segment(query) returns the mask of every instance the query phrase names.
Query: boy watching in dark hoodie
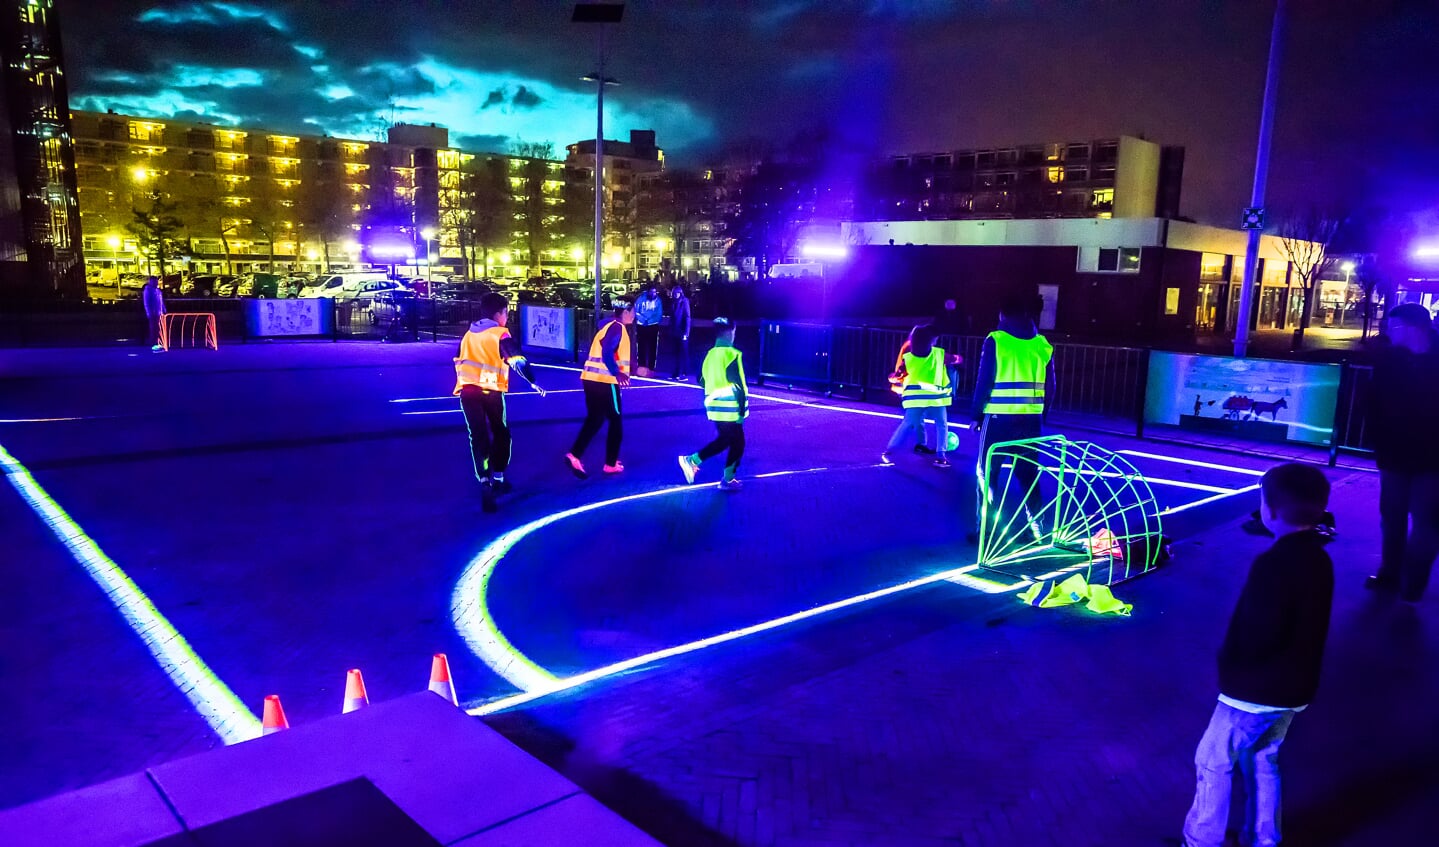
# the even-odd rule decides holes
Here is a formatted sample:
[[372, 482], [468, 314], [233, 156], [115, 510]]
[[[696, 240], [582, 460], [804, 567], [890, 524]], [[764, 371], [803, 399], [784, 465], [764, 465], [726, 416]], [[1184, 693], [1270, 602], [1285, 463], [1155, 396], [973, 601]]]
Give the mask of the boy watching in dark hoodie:
[[1290, 462], [1270, 469], [1262, 478], [1260, 515], [1266, 528], [1276, 537], [1274, 544], [1255, 559], [1234, 611], [1219, 656], [1219, 702], [1196, 752], [1197, 791], [1184, 825], [1184, 844], [1188, 847], [1221, 847], [1225, 842], [1234, 768], [1238, 767], [1246, 786], [1248, 804], [1240, 844], [1270, 847], [1281, 842], [1278, 752], [1293, 718], [1309, 705], [1317, 689], [1331, 612], [1334, 579], [1332, 561], [1323, 548], [1333, 535], [1320, 530], [1331, 488], [1320, 469]]
[[454, 360], [456, 379], [454, 394], [459, 397], [468, 430], [476, 477], [481, 483], [482, 509], [489, 513], [497, 510], [496, 496], [512, 489], [504, 475], [511, 458], [512, 439], [507, 420], [505, 395], [509, 389], [509, 373], [513, 368], [542, 396], [546, 393], [536, 382], [520, 347], [507, 330], [508, 302], [504, 295], [492, 291], [481, 298], [480, 307], [483, 318], [473, 322], [461, 341], [459, 355]]

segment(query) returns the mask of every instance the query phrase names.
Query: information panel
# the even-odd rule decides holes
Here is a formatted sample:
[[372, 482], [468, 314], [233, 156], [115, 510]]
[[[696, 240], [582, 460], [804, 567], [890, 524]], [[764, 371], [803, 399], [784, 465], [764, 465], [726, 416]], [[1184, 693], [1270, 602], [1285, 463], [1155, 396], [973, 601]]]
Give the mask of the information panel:
[[574, 350], [574, 326], [571, 310], [564, 308], [520, 305], [521, 324], [523, 328], [522, 343], [524, 347], [564, 351], [568, 352]]
[[1189, 430], [1226, 434], [1241, 438], [1272, 442], [1293, 441], [1327, 446], [1332, 440], [1341, 366], [1256, 359], [1242, 359], [1153, 351], [1151, 355], [1145, 402], [1145, 423], [1170, 425]]
[[311, 298], [307, 299], [257, 299], [244, 301], [244, 305], [248, 332], [251, 337], [329, 335], [332, 331], [332, 312], [331, 301], [327, 299]]

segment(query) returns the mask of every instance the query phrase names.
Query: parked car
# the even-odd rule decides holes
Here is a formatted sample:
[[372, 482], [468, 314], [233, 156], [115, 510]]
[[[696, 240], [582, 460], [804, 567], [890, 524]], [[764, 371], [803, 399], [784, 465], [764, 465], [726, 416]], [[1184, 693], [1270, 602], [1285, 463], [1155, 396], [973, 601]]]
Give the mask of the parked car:
[[219, 297], [234, 297], [238, 286], [238, 281], [239, 277], [230, 275], [221, 275], [216, 278], [214, 290], [214, 296]]
[[236, 295], [242, 297], [269, 298], [279, 298], [279, 284], [281, 277], [277, 274], [261, 272], [256, 272], [243, 275], [237, 279]]
[[563, 301], [557, 296], [548, 292], [526, 288], [518, 291], [516, 302], [520, 304], [551, 306], [563, 305]]
[[338, 298], [343, 290], [347, 288], [353, 291], [364, 281], [388, 280], [387, 274], [382, 271], [354, 272], [333, 273], [319, 276], [301, 291], [300, 296], [305, 298], [318, 297], [331, 297]]
[[217, 277], [211, 274], [194, 274], [182, 280], [179, 291], [182, 297], [209, 297], [213, 296], [214, 287]]
[[337, 298], [340, 302], [351, 301], [362, 303], [370, 302], [378, 293], [397, 290], [412, 291], [400, 281], [388, 279], [362, 281], [352, 289], [348, 286], [343, 287]]
[[119, 288], [137, 290], [142, 289], [148, 277], [140, 274], [122, 274], [119, 279]]
[[399, 287], [375, 291], [370, 299], [369, 319], [371, 325], [377, 325], [383, 320], [395, 320], [401, 317], [403, 309], [407, 307], [414, 308], [417, 297], [417, 293], [410, 289]]
[[433, 299], [449, 301], [477, 300], [495, 289], [483, 282], [449, 282], [447, 283], [436, 283], [432, 295]]

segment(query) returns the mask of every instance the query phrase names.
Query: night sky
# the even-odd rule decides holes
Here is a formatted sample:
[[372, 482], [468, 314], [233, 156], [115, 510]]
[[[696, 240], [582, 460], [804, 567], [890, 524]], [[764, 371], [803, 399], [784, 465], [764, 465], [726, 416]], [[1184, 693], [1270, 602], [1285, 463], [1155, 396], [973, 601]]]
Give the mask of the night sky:
[[[753, 138], [779, 144], [817, 129], [866, 151], [889, 153], [1093, 138], [1128, 133], [1188, 148], [1182, 212], [1202, 221], [1232, 226], [1247, 203], [1273, 4], [1265, 0], [635, 0], [612, 35], [608, 72], [623, 83], [607, 95], [607, 137], [625, 137], [630, 128], [654, 128], [672, 164], [701, 164]], [[514, 140], [568, 143], [593, 134], [593, 89], [577, 78], [594, 67], [595, 28], [570, 23], [570, 0], [346, 0], [339, 2], [268, 0], [60, 0], [73, 106], [374, 139], [389, 120], [445, 124], [456, 145], [503, 151]], [[1368, 205], [1431, 207], [1439, 203], [1439, 3], [1427, 0], [1290, 0], [1269, 206], [1274, 213], [1311, 204], [1347, 209]]]

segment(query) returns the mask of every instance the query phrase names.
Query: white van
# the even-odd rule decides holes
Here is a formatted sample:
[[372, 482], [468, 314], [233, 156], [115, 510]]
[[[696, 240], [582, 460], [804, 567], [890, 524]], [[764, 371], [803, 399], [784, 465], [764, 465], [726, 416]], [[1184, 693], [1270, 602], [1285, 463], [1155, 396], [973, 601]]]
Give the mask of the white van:
[[350, 292], [351, 297], [363, 282], [384, 280], [388, 278], [386, 271], [353, 271], [340, 273], [322, 274], [304, 287], [300, 293], [300, 297], [305, 298], [326, 297], [341, 298], [343, 292]]

